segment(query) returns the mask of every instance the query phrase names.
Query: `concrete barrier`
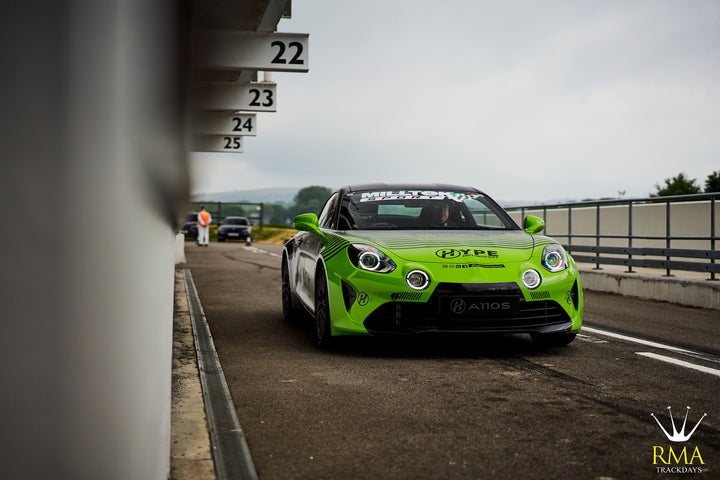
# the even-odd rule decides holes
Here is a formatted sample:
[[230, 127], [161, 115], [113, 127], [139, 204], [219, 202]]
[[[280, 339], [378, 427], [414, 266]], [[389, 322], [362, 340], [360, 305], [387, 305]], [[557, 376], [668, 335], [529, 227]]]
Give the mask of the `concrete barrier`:
[[187, 263], [184, 247], [185, 243], [185, 239], [184, 234], [180, 233], [176, 234], [175, 247], [175, 264]]
[[665, 276], [665, 270], [647, 269], [640, 269], [635, 273], [627, 273], [623, 267], [607, 265], [603, 265], [601, 270], [594, 269], [594, 264], [578, 264], [583, 288], [588, 290], [620, 294], [626, 296], [650, 300], [664, 301], [687, 306], [720, 310], [720, 281], [709, 281], [709, 274], [702, 273], [673, 271], [673, 276], [669, 277]]

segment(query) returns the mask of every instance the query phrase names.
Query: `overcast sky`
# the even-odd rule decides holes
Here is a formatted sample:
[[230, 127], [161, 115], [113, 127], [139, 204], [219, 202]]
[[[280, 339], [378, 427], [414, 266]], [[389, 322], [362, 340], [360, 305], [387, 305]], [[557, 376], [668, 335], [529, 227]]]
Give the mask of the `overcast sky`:
[[623, 190], [626, 197], [644, 197], [665, 179], [684, 171], [702, 187], [708, 174], [720, 168], [720, 2], [713, 0], [584, 1], [382, 0], [345, 1], [329, 0], [293, 0], [293, 18], [280, 21], [278, 32], [310, 33], [310, 73], [272, 73], [277, 86], [277, 113], [258, 113], [258, 137], [246, 137], [243, 154], [192, 153], [193, 193], [316, 185], [333, 188], [352, 183], [372, 181], [450, 182], [475, 186], [501, 201], [537, 201], [613, 197]]

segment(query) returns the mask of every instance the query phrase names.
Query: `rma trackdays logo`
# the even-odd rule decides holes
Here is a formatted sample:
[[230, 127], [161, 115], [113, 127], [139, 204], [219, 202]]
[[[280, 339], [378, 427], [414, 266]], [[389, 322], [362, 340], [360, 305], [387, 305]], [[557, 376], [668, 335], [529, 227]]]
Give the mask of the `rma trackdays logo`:
[[[653, 465], [655, 465], [657, 473], [702, 473], [704, 463], [699, 448], [696, 446], [689, 450], [689, 446], [678, 447], [668, 446], [667, 450], [662, 446], [655, 445], [653, 448]], [[707, 416], [707, 412], [699, 419], [689, 433], [685, 433], [687, 424], [688, 417], [691, 407], [687, 407], [683, 423], [680, 430], [677, 429], [670, 405], [667, 409], [669, 413], [671, 423], [672, 431], [666, 429], [653, 412], [651, 414], [669, 441], [675, 443], [686, 442], [690, 440], [702, 421]]]

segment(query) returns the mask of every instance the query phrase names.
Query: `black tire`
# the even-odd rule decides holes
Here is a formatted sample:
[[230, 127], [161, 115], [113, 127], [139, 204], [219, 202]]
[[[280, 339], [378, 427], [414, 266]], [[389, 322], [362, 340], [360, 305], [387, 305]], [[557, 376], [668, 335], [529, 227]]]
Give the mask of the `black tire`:
[[327, 281], [324, 268], [320, 265], [317, 269], [315, 277], [315, 329], [314, 329], [316, 344], [322, 348], [327, 348], [331, 346], [333, 338], [331, 334], [330, 315]]
[[281, 270], [282, 284], [282, 307], [284, 319], [289, 322], [297, 320], [299, 317], [299, 312], [293, 305], [293, 299], [289, 276], [289, 271], [287, 261], [287, 259], [283, 258]]
[[575, 333], [552, 333], [546, 334], [532, 333], [531, 336], [534, 342], [535, 342], [539, 345], [546, 347], [562, 347], [568, 345], [575, 339], [576, 335]]

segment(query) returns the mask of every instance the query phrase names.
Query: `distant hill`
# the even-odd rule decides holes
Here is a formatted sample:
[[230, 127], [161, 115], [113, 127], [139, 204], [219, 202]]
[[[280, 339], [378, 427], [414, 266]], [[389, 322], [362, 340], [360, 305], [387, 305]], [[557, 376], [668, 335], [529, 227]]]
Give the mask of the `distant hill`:
[[193, 195], [191, 199], [194, 202], [212, 201], [217, 202], [246, 202], [279, 203], [291, 204], [299, 189], [297, 188], [263, 188], [265, 189], [247, 190], [241, 190], [210, 193], [204, 193]]

